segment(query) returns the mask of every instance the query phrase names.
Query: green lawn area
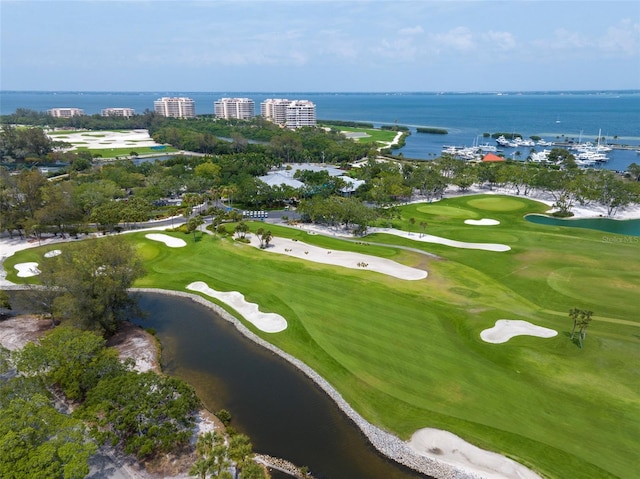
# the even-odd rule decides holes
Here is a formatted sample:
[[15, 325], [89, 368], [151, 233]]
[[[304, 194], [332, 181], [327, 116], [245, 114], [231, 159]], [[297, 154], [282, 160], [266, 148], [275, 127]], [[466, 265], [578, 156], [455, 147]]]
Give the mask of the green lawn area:
[[393, 131], [377, 129], [365, 128], [360, 128], [341, 126], [334, 126], [328, 125], [339, 130], [339, 131], [352, 132], [365, 133], [369, 136], [364, 137], [354, 138], [357, 141], [363, 143], [390, 142], [396, 137], [397, 132]]
[[123, 148], [96, 148], [78, 147], [76, 151], [90, 151], [93, 155], [97, 154], [104, 158], [113, 158], [121, 156], [129, 156], [132, 151], [134, 151], [139, 155], [157, 154], [160, 155], [179, 151], [172, 147], [168, 146], [160, 150], [149, 147], [144, 147], [133, 144], [129, 147]]
[[[122, 235], [135, 244], [146, 263], [147, 273], [136, 286], [181, 290], [194, 281], [206, 281], [214, 290], [239, 291], [266, 311], [277, 312], [286, 318], [290, 327], [280, 334], [265, 334], [244, 323], [260, 336], [304, 361], [329, 381], [357, 411], [372, 422], [406, 439], [423, 426], [449, 430], [477, 445], [511, 457], [549, 478], [629, 478], [638, 476], [637, 452], [640, 439], [640, 321], [637, 313], [640, 290], [640, 244], [632, 242], [605, 242], [602, 232], [577, 228], [536, 225], [523, 219], [524, 214], [544, 212], [548, 207], [528, 199], [486, 195], [453, 198], [434, 203], [403, 206], [394, 227], [421, 232], [420, 222], [427, 222], [426, 233], [461, 241], [509, 244], [511, 251], [500, 253], [447, 247], [384, 234], [371, 235], [359, 242], [349, 242], [288, 228], [269, 226], [275, 237], [285, 236], [336, 250], [342, 249], [380, 256], [430, 271], [427, 280], [405, 281], [370, 272], [322, 265], [272, 254], [222, 238], [205, 235], [194, 242], [192, 236], [171, 233], [188, 241], [185, 248], [172, 248], [146, 239], [143, 232]], [[519, 336], [502, 345], [482, 342], [479, 333], [500, 319], [522, 319], [559, 332], [553, 339]], [[595, 311], [583, 349], [579, 349], [568, 338], [572, 325], [567, 311], [574, 306]], [[13, 266], [23, 261], [47, 261], [41, 257], [48, 250], [72, 248], [73, 243], [23, 251], [4, 261], [9, 280], [18, 282]], [[468, 226], [463, 220], [489, 218], [501, 221], [498, 226]], [[437, 259], [399, 248], [379, 246], [373, 242], [416, 248], [438, 255]], [[250, 223], [252, 231], [265, 224]]]

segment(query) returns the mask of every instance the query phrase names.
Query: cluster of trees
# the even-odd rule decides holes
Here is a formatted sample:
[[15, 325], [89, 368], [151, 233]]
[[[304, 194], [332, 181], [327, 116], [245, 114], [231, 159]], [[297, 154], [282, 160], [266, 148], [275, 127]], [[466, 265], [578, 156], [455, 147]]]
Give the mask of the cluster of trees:
[[203, 479], [211, 478], [226, 479], [233, 479], [234, 476], [230, 471], [235, 470], [235, 477], [240, 474], [243, 479], [264, 479], [266, 476], [264, 468], [255, 462], [252, 445], [249, 438], [245, 434], [240, 434], [229, 428], [228, 438], [216, 431], [209, 431], [199, 436], [196, 445], [197, 460], [190, 469], [190, 475]]
[[[29, 343], [22, 350], [9, 354], [7, 350], [0, 351], [0, 367], [15, 369], [16, 375], [0, 384], [0, 477], [7, 478], [58, 477], [67, 479], [84, 478], [89, 472], [88, 460], [100, 444], [115, 446], [143, 460], [188, 446], [195, 423], [195, 415], [201, 404], [192, 388], [183, 381], [149, 372], [137, 373], [131, 369], [131, 362], [120, 362], [117, 351], [107, 347], [103, 336], [62, 325], [52, 330], [37, 343]], [[72, 412], [67, 405], [75, 404]]]
[[[574, 205], [599, 204], [605, 206], [609, 215], [640, 198], [640, 165], [631, 165], [627, 178], [608, 170], [586, 170], [577, 168], [571, 154], [562, 148], [553, 149], [549, 156], [560, 161], [559, 167], [519, 161], [476, 164], [446, 156], [430, 161], [379, 161], [377, 152], [344, 137], [337, 132], [318, 128], [305, 128], [290, 132], [258, 117], [252, 121], [222, 120], [205, 117], [187, 120], [164, 118], [148, 112], [136, 119], [91, 118], [103, 128], [121, 121], [135, 123], [142, 120], [157, 141], [169, 143], [178, 148], [204, 152], [206, 156], [176, 156], [164, 161], [135, 163], [127, 160], [101, 165], [93, 164], [86, 158], [76, 158], [70, 167], [68, 177], [51, 182], [34, 169], [13, 174], [0, 167], [0, 208], [7, 213], [0, 216], [0, 228], [23, 235], [58, 234], [76, 234], [96, 227], [102, 230], [113, 230], [127, 223], [135, 223], [172, 214], [189, 214], [194, 204], [175, 207], [168, 200], [187, 196], [218, 204], [225, 200], [226, 205], [249, 209], [275, 208], [305, 200], [344, 196], [344, 182], [323, 172], [302, 171], [295, 174], [306, 185], [298, 190], [287, 185], [269, 186], [258, 178], [284, 162], [325, 160], [329, 163], [345, 165], [352, 160], [368, 157], [369, 161], [361, 167], [351, 169], [347, 174], [366, 182], [350, 196], [367, 204], [386, 206], [410, 200], [416, 193], [427, 200], [439, 198], [447, 188], [454, 187], [464, 190], [475, 184], [506, 188], [527, 196], [532, 190], [545, 191], [554, 197], [560, 215], [570, 215]], [[36, 123], [52, 117], [21, 110], [3, 119]], [[38, 129], [9, 130], [7, 136], [27, 134]], [[318, 213], [314, 206], [313, 217], [334, 218], [338, 213]], [[367, 223], [364, 217], [352, 224]]]
[[128, 290], [138, 278], [145, 274], [142, 262], [133, 247], [118, 236], [75, 244], [73, 248], [65, 248], [62, 254], [43, 260], [39, 266], [40, 272], [39, 278], [41, 285], [33, 287], [30, 293], [33, 297], [34, 304], [42, 305], [50, 316], [53, 324], [63, 321], [109, 336], [116, 332], [120, 324], [132, 314], [137, 313], [137, 301], [129, 295]]

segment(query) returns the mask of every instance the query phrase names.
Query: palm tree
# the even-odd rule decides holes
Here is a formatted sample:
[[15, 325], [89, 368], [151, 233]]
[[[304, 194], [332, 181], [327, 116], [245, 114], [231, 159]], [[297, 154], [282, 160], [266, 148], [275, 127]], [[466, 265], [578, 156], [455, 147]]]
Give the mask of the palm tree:
[[244, 222], [242, 221], [236, 226], [235, 231], [238, 235], [239, 239], [245, 240], [246, 234], [249, 230], [249, 229], [248, 225]]
[[593, 315], [593, 311], [582, 310], [580, 315], [580, 319], [578, 323], [580, 328], [579, 335], [579, 343], [581, 349], [582, 347], [582, 342], [586, 337], [586, 331], [589, 324], [591, 320], [591, 316]]
[[224, 437], [219, 433], [215, 431], [209, 431], [199, 436], [196, 445], [196, 452], [198, 459], [193, 465], [189, 472], [190, 475], [205, 479], [208, 473], [217, 478], [230, 464], [227, 452], [227, 448], [224, 442]]
[[249, 437], [243, 434], [237, 434], [231, 437], [228, 450], [230, 459], [236, 463], [236, 479], [239, 472], [241, 472], [246, 463], [251, 460], [253, 455], [251, 443]]
[[419, 224], [422, 229], [422, 232], [420, 236], [421, 238], [425, 233], [426, 227], [428, 226], [427, 222], [423, 221], [422, 220]]
[[569, 315], [573, 320], [573, 326], [570, 338], [572, 341], [574, 338], [575, 331], [578, 325], [578, 318], [579, 320], [581, 310], [577, 308], [571, 308], [569, 311]]

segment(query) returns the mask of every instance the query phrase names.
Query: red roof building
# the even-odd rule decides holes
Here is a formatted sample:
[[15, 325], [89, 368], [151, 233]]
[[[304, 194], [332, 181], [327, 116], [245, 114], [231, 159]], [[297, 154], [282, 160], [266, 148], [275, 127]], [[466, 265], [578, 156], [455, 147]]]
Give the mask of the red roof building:
[[482, 161], [485, 162], [501, 162], [505, 161], [505, 159], [492, 153], [488, 153], [483, 157]]

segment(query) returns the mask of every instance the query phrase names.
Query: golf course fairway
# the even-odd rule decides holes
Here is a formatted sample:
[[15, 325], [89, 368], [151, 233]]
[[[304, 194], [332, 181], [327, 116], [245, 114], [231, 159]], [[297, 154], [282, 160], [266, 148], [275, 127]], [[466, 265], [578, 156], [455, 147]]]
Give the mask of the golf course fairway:
[[[407, 440], [419, 429], [429, 427], [450, 431], [475, 445], [504, 455], [549, 478], [637, 478], [640, 435], [640, 320], [637, 313], [640, 294], [640, 241], [611, 241], [612, 234], [586, 229], [535, 224], [524, 220], [524, 214], [544, 212], [549, 207], [525, 198], [489, 195], [448, 198], [432, 205], [423, 203], [399, 207], [401, 217], [393, 221], [393, 228], [411, 232], [417, 240], [422, 230], [416, 225], [426, 222], [426, 234], [467, 242], [505, 244], [512, 249], [500, 252], [465, 249], [379, 233], [352, 241], [321, 235], [310, 235], [300, 229], [269, 225], [275, 244], [280, 236], [335, 251], [350, 251], [384, 258], [429, 272], [425, 279], [406, 281], [373, 271], [344, 268], [266, 252], [220, 235], [165, 233], [185, 240], [185, 247], [171, 248], [161, 242], [147, 239], [144, 232], [121, 235], [136, 246], [148, 271], [134, 286], [182, 291], [197, 280], [218, 291], [237, 291], [266, 313], [277, 313], [287, 320], [287, 329], [277, 333], [265, 333], [244, 320], [246, 326], [264, 339], [306, 363], [326, 379], [366, 420]], [[502, 319], [523, 321], [558, 332], [553, 338], [519, 335], [499, 344], [484, 342], [479, 334]], [[14, 264], [42, 261], [50, 246], [22, 251], [4, 261], [10, 282], [37, 282], [37, 277], [17, 278]], [[569, 338], [573, 323], [567, 312], [574, 307], [595, 312], [582, 348]], [[490, 226], [464, 224], [464, 220], [484, 218], [500, 222]], [[266, 225], [249, 222], [252, 232]], [[62, 253], [74, 244], [58, 244]]]

